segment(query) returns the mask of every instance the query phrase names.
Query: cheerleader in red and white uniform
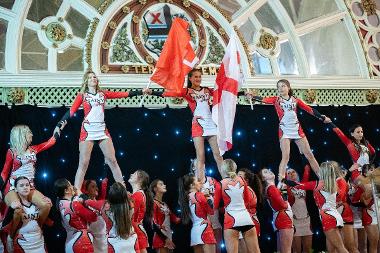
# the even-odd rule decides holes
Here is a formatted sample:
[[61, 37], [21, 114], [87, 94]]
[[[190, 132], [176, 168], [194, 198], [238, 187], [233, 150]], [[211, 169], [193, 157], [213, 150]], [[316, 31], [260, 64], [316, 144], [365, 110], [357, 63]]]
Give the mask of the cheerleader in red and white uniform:
[[237, 167], [235, 162], [229, 158], [223, 161], [221, 170], [223, 179], [221, 182], [221, 189], [215, 193], [215, 206], [218, 207], [221, 200], [223, 200], [224, 208], [224, 236], [227, 252], [232, 253], [237, 253], [239, 244], [239, 232], [241, 232], [249, 252], [260, 252], [257, 235], [256, 231], [254, 227], [254, 223], [248, 210], [253, 207], [254, 203], [246, 182], [241, 177], [237, 176]]
[[[292, 248], [295, 253], [306, 252], [311, 252], [312, 248], [312, 237], [313, 233], [311, 229], [311, 225], [310, 218], [306, 204], [306, 191], [301, 189], [297, 189], [292, 187], [287, 187], [288, 201], [291, 207], [293, 214], [293, 220], [295, 231], [293, 238]], [[286, 178], [296, 182], [300, 182], [299, 174], [293, 169], [289, 168], [286, 172]], [[306, 182], [308, 180], [310, 172], [310, 168], [307, 164], [304, 169], [303, 176], [301, 182]]]
[[[248, 212], [249, 212], [254, 223], [257, 236], [258, 238], [260, 235], [260, 223], [257, 216], [257, 208], [258, 206], [262, 206], [262, 185], [259, 177], [247, 168], [242, 168], [238, 170], [238, 174], [237, 175], [241, 177], [246, 181], [249, 192], [251, 195], [251, 203], [248, 207]], [[242, 240], [243, 236], [239, 236], [239, 251], [240, 253], [249, 252], [244, 240]]]
[[[183, 88], [181, 92], [175, 92], [169, 91], [164, 93], [155, 91], [153, 92], [149, 89], [145, 89], [144, 93], [158, 96], [169, 97], [182, 97], [187, 101], [193, 114], [192, 127], [192, 136], [194, 144], [196, 150], [197, 166], [198, 169], [203, 169], [205, 162], [205, 150], [204, 143], [205, 139], [208, 140], [210, 146], [219, 171], [223, 160], [222, 155], [221, 157], [216, 137], [217, 131], [216, 124], [213, 122], [210, 107], [210, 99], [213, 95], [213, 89], [211, 88], [201, 86], [202, 76], [201, 78], [202, 72], [200, 69], [193, 69], [188, 74], [188, 79], [187, 88]], [[239, 92], [238, 95], [245, 94]]]
[[163, 196], [166, 191], [166, 186], [162, 180], [156, 179], [150, 184], [150, 191], [154, 193], [153, 223], [153, 229], [155, 232], [153, 238], [153, 244], [152, 248], [156, 249], [157, 253], [167, 253], [175, 248], [172, 238], [172, 234], [171, 223], [180, 224], [180, 219], [173, 213], [171, 211], [167, 204], [163, 200]]
[[69, 111], [65, 114], [61, 120], [61, 122], [73, 117], [75, 113], [82, 104], [84, 111], [84, 119], [82, 124], [79, 142], [79, 163], [74, 185], [77, 189], [81, 189], [82, 184], [88, 167], [94, 143], [94, 141], [99, 141], [99, 146], [103, 153], [105, 158], [105, 161], [112, 171], [115, 181], [120, 182], [124, 184], [122, 173], [115, 156], [115, 152], [112, 140], [105, 123], [104, 118], [104, 111], [107, 98], [108, 99], [132, 97], [133, 96], [141, 95], [142, 91], [120, 92], [101, 90], [99, 86], [99, 82], [97, 76], [91, 71], [87, 71], [84, 75], [83, 83], [80, 91], [77, 95]]
[[38, 221], [40, 218], [39, 211], [38, 207], [29, 201], [28, 202], [28, 197], [30, 193], [31, 189], [31, 185], [29, 180], [26, 176], [21, 176], [14, 180], [14, 186], [22, 206], [15, 209], [13, 216], [13, 221], [12, 228], [8, 237], [8, 252], [21, 253], [27, 252], [30, 253], [39, 253], [46, 252], [43, 233]]
[[77, 198], [73, 187], [67, 179], [57, 179], [54, 184], [55, 191], [59, 200], [58, 205], [62, 220], [62, 224], [66, 231], [67, 235], [65, 245], [65, 253], [93, 253], [94, 249], [92, 243], [92, 234], [88, 231], [89, 223], [97, 221], [97, 214], [84, 206]]
[[178, 183], [179, 187], [179, 196], [178, 203], [180, 204], [181, 212], [181, 219], [183, 224], [187, 224], [192, 220], [191, 239], [190, 246], [194, 247], [194, 252], [205, 253], [215, 253], [215, 244], [216, 242], [211, 224], [208, 218], [208, 215], [213, 214], [213, 205], [211, 197], [204, 194], [201, 191], [202, 184], [198, 180], [193, 174], [188, 174], [179, 179]]
[[337, 194], [336, 199], [338, 212], [341, 214], [344, 224], [342, 231], [341, 231], [343, 236], [344, 244], [347, 249], [350, 253], [355, 252], [353, 253], [359, 252], [357, 246], [355, 242], [355, 232], [353, 224], [354, 222], [354, 215], [350, 205], [348, 202], [349, 185], [344, 178], [344, 174], [340, 165], [337, 162], [333, 161], [331, 162], [334, 167], [335, 173], [337, 177], [336, 181], [337, 187]]
[[330, 123], [330, 125], [339, 138], [345, 145], [350, 155], [353, 162], [358, 164], [361, 166], [371, 163], [375, 156], [375, 150], [373, 146], [366, 140], [364, 136], [363, 129], [360, 125], [356, 124], [350, 127], [349, 132], [351, 137], [347, 137], [334, 123]]
[[[5, 196], [5, 204], [13, 208], [22, 206], [17, 195], [14, 191], [14, 183], [15, 179], [21, 176], [25, 176], [29, 179], [31, 188], [30, 195], [28, 199], [39, 208], [42, 225], [44, 223], [49, 213], [51, 206], [51, 201], [41, 193], [35, 189], [34, 184], [35, 172], [36, 170], [35, 165], [37, 161], [37, 154], [48, 149], [54, 145], [60, 133], [60, 129], [57, 127], [54, 131], [52, 137], [47, 141], [37, 145], [31, 145], [33, 134], [27, 125], [17, 125], [12, 128], [10, 135], [10, 147], [7, 152], [5, 162], [0, 179], [0, 189], [3, 189], [3, 196]], [[6, 208], [2, 207], [1, 213], [4, 214]], [[66, 122], [60, 126], [63, 128]]]
[[368, 253], [373, 253], [377, 252], [379, 237], [378, 221], [376, 213], [376, 209], [373, 197], [371, 184], [367, 177], [374, 173], [375, 169], [373, 166], [365, 165], [361, 167], [362, 173], [361, 175], [359, 171], [360, 165], [355, 163], [350, 169], [352, 172], [351, 177], [352, 181], [356, 183], [358, 187], [351, 199], [352, 203], [356, 204], [360, 203], [362, 207], [362, 224], [364, 227], [367, 234], [369, 247]]
[[293, 96], [293, 91], [290, 86], [290, 82], [286, 79], [282, 79], [277, 82], [278, 96], [264, 98], [256, 96], [252, 98], [261, 102], [274, 105], [280, 122], [279, 125], [279, 132], [280, 146], [282, 154], [282, 159], [279, 166], [279, 183], [285, 177], [286, 167], [289, 161], [290, 149], [290, 143], [293, 139], [299, 148], [300, 153], [304, 154], [314, 171], [317, 172], [319, 167], [318, 163], [315, 158], [310, 148], [310, 146], [301, 126], [297, 117], [297, 109], [300, 108], [310, 114], [317, 118], [325, 123], [329, 123], [331, 122], [330, 118], [320, 114], [317, 110], [307, 105], [300, 99]]
[[[287, 182], [287, 184], [297, 189], [308, 190], [313, 190], [313, 193], [316, 204], [318, 206], [323, 229], [326, 236], [328, 249], [329, 252], [347, 253], [348, 252], [344, 245], [342, 237], [340, 233], [339, 228], [343, 227], [343, 219], [337, 209], [336, 194], [337, 196], [337, 186], [334, 166], [332, 162], [325, 162], [321, 164], [318, 175], [320, 180], [316, 181], [302, 182], [298, 183], [291, 181]], [[293, 182], [290, 185], [289, 182]]]
[[[101, 253], [107, 251], [107, 236], [106, 225], [104, 217], [104, 214], [97, 216], [97, 220], [89, 224], [89, 231], [93, 236], [93, 241], [94, 253]], [[108, 180], [107, 178], [102, 180], [100, 195], [99, 190], [97, 184], [95, 180], [85, 180], [82, 186], [82, 193], [86, 195], [90, 200], [105, 200]]]
[[[199, 181], [203, 182], [201, 191], [207, 193], [212, 199], [214, 204], [214, 201], [215, 193], [221, 191], [219, 191], [221, 186], [219, 181], [212, 177], [206, 176], [205, 171], [205, 167], [204, 165], [202, 169], [197, 169], [197, 159], [193, 159], [191, 165], [191, 173], [194, 173]], [[213, 214], [208, 216], [211, 223], [216, 241], [216, 253], [220, 253], [221, 251], [221, 246], [223, 238], [222, 231], [222, 226], [219, 220], [219, 208], [214, 205], [214, 212]]]
[[133, 202], [128, 193], [124, 185], [120, 184], [122, 183], [115, 182], [111, 187], [108, 194], [108, 201], [109, 207], [105, 208], [105, 212], [107, 219], [106, 218], [108, 237], [108, 252], [111, 253], [140, 253], [138, 240], [132, 224]]
[[149, 245], [148, 241], [148, 237], [144, 227], [143, 226], [143, 220], [145, 216], [149, 220], [151, 220], [153, 213], [153, 197], [151, 192], [149, 189], [149, 176], [144, 170], [138, 170], [131, 175], [128, 181], [132, 187], [133, 191], [131, 197], [134, 203], [134, 210], [132, 218], [132, 224], [136, 233], [138, 238], [139, 248], [141, 253], [147, 253], [146, 249]]
[[284, 200], [279, 189], [275, 185], [275, 176], [271, 170], [265, 168], [260, 171], [258, 175], [261, 177], [261, 181], [263, 182], [265, 187], [264, 191], [264, 195], [273, 211], [273, 227], [275, 232], [278, 232], [277, 241], [277, 251], [284, 253], [290, 253], [291, 251], [293, 236], [293, 214], [290, 206], [288, 202]]

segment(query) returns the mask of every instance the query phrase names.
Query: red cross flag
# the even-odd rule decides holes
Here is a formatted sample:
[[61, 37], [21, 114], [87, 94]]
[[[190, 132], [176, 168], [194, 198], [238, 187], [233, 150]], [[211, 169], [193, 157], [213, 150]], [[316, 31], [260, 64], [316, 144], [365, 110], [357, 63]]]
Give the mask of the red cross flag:
[[190, 35], [188, 31], [189, 23], [180, 18], [174, 18], [172, 25], [162, 51], [155, 67], [155, 71], [150, 79], [154, 82], [164, 87], [165, 89], [176, 92], [180, 92], [183, 87], [185, 77], [189, 72], [195, 66], [199, 59], [197, 58], [193, 48], [192, 49]]
[[243, 76], [240, 64], [240, 56], [236, 33], [232, 32], [224, 57], [217, 75], [213, 96], [212, 118], [217, 126], [217, 141], [219, 146], [220, 154], [223, 155], [224, 153], [232, 148], [232, 134], [237, 102], [237, 94], [240, 86], [243, 82], [244, 77]]

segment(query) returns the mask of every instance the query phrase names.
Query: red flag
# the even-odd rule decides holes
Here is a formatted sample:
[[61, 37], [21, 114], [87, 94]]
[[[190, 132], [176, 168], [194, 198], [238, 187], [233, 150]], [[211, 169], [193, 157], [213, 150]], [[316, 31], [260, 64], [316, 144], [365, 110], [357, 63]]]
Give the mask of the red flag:
[[180, 92], [183, 87], [185, 77], [198, 61], [198, 59], [191, 45], [191, 39], [188, 30], [189, 24], [184, 20], [176, 17], [173, 22], [166, 41], [157, 63], [155, 67], [155, 71], [150, 79], [154, 82], [164, 87], [165, 89]]
[[236, 34], [232, 32], [226, 51], [216, 78], [216, 82], [213, 97], [212, 119], [217, 126], [217, 140], [221, 156], [222, 155], [232, 148], [232, 133], [236, 109], [237, 95], [239, 89], [239, 85], [242, 81], [242, 74], [240, 66], [240, 57]]

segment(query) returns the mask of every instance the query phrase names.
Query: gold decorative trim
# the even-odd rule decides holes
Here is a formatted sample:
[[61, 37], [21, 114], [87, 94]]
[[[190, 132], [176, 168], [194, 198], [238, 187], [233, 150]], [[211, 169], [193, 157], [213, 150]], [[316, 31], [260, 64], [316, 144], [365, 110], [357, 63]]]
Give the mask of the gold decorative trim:
[[365, 96], [366, 96], [366, 100], [370, 103], [372, 104], [376, 102], [379, 96], [379, 91], [377, 90], [367, 90]]
[[208, 19], [210, 16], [208, 12], [204, 11], [202, 13], [202, 17], [206, 19]]
[[314, 103], [317, 99], [317, 94], [316, 90], [310, 89], [309, 89], [304, 92], [303, 97], [306, 102], [310, 104]]
[[358, 36], [359, 37], [361, 46], [364, 53], [367, 65], [367, 69], [369, 73], [370, 78], [374, 78], [374, 75], [367, 50], [366, 49], [363, 36], [361, 35], [360, 28], [358, 24], [358, 22], [355, 18], [354, 14], [351, 8], [351, 0], [345, 0], [344, 2], [349, 13], [352, 21], [356, 29]]
[[69, 39], [73, 39], [73, 34], [68, 34], [67, 37]]
[[98, 13], [102, 15], [103, 15], [105, 11], [106, 11], [109, 6], [114, 0], [104, 0], [104, 1], [98, 9]]
[[138, 45], [142, 42], [141, 41], [139, 36], [135, 36], [133, 39], [134, 43], [137, 45]]
[[376, 13], [376, 2], [373, 0], [362, 0], [361, 2], [361, 6], [365, 12], [366, 12], [367, 16], [375, 15]]
[[153, 64], [154, 60], [152, 56], [148, 55], [147, 55], [145, 59], [148, 64]]
[[124, 64], [121, 68], [122, 72], [124, 73], [128, 73], [129, 71], [129, 66], [125, 65]]
[[148, 2], [145, 0], [138, 0], [138, 2], [142, 5], [144, 5]]
[[224, 10], [218, 6], [215, 2], [215, 0], [205, 0], [216, 9], [218, 10], [220, 14], [222, 14], [223, 17], [227, 20], [228, 20], [229, 23], [233, 22], [232, 21], [231, 17], [227, 14], [226, 14]]
[[109, 71], [109, 66], [105, 65], [104, 64], [101, 68], [101, 72], [104, 73], [108, 73]]
[[138, 16], [134, 15], [132, 19], [133, 22], [137, 24], [141, 21], [140, 20]]
[[8, 93], [7, 95], [7, 99], [8, 103], [17, 104], [19, 104], [24, 103], [25, 97], [25, 93], [24, 89], [20, 88], [11, 88]]
[[123, 13], [130, 13], [130, 7], [127, 5], [125, 5], [122, 9]]
[[199, 45], [202, 47], [206, 47], [207, 45], [207, 44], [206, 40], [202, 39], [201, 41], [200, 39]]
[[197, 26], [201, 26], [202, 24], [201, 18], [200, 20], [198, 17], [195, 21], [195, 23]]
[[106, 50], [110, 48], [110, 44], [106, 41], [103, 41], [101, 44], [102, 48]]
[[178, 105], [183, 104], [184, 100], [183, 98], [179, 97], [173, 97], [175, 98], [171, 98], [170, 100], [173, 104]]
[[191, 5], [191, 4], [189, 0], [184, 0], [183, 2], [182, 0], [182, 4], [185, 8], [189, 8]]
[[98, 25], [99, 21], [99, 19], [98, 18], [94, 18], [90, 25], [89, 33], [88, 33], [86, 41], [86, 49], [85, 47], [86, 52], [85, 59], [88, 66], [88, 69], [92, 69], [92, 63], [91, 59], [92, 55], [91, 55], [93, 39], [94, 37], [95, 31]]
[[223, 36], [224, 35], [226, 34], [226, 31], [221, 27], [218, 29], [218, 33]]
[[112, 20], [112, 21], [109, 22], [108, 25], [110, 29], [115, 30], [117, 27], [117, 23], [116, 22]]

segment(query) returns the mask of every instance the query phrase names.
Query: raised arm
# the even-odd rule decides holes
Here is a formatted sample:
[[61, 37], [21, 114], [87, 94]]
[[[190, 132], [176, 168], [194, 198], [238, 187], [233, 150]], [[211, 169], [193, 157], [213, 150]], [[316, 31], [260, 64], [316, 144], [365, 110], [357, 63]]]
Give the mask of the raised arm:
[[343, 142], [345, 146], [347, 146], [352, 143], [351, 139], [346, 136], [335, 124], [331, 122], [329, 125], [341, 141], [342, 142]]
[[66, 112], [59, 122], [58, 121], [57, 127], [61, 128], [62, 125], [64, 121], [65, 121], [72, 117], [79, 108], [81, 105], [83, 101], [83, 93], [78, 93], [71, 107], [70, 107], [69, 111]]
[[72, 207], [76, 214], [86, 221], [87, 222], [92, 222], [96, 221], [97, 217], [97, 214], [84, 206], [81, 202], [77, 201], [73, 201], [72, 203]]
[[123, 98], [130, 97], [138, 96], [143, 94], [141, 90], [136, 90], [138, 91], [121, 92], [111, 91], [103, 91], [103, 92], [107, 99]]
[[[311, 115], [322, 121], [325, 121], [327, 119], [329, 120], [326, 116], [321, 114], [315, 109], [306, 104], [304, 101], [298, 98], [296, 98], [297, 104], [297, 106]], [[328, 123], [332, 121], [330, 121], [329, 122], [325, 122]]]
[[108, 178], [104, 178], [101, 183], [100, 195], [98, 196], [98, 200], [104, 200], [106, 198], [107, 190], [108, 182]]
[[40, 144], [31, 146], [31, 150], [32, 149], [37, 153], [44, 151], [48, 149], [53, 146], [56, 142], [56, 140], [59, 136], [57, 134], [53, 136], [49, 139], [49, 140]]
[[261, 102], [267, 104], [274, 104], [278, 98], [279, 97], [274, 96], [270, 97], [252, 96], [252, 99], [258, 102]]

